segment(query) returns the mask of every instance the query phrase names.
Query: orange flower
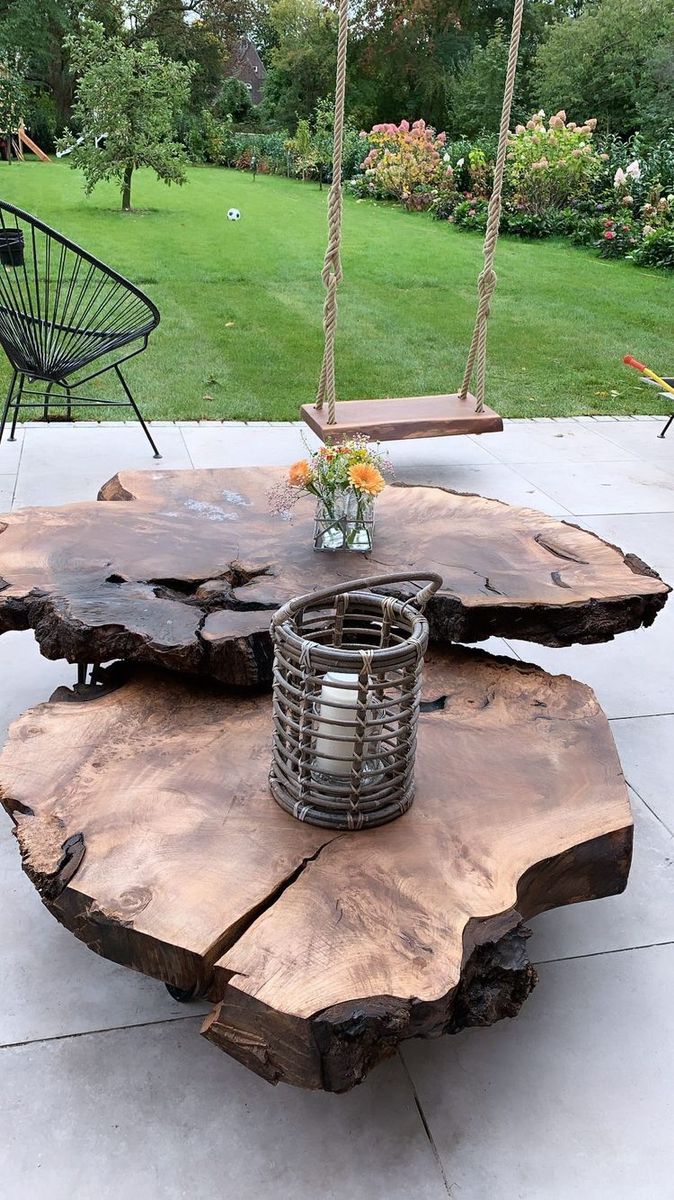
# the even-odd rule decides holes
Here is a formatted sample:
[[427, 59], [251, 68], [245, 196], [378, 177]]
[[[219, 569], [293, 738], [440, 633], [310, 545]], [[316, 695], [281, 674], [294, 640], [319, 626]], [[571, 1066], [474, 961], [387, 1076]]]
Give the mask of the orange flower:
[[385, 485], [385, 481], [379, 470], [370, 464], [357, 463], [349, 467], [348, 473], [349, 481], [353, 487], [371, 496], [379, 496]]
[[313, 472], [309, 460], [299, 460], [292, 464], [289, 470], [288, 481], [290, 486], [301, 487], [305, 487], [313, 480]]

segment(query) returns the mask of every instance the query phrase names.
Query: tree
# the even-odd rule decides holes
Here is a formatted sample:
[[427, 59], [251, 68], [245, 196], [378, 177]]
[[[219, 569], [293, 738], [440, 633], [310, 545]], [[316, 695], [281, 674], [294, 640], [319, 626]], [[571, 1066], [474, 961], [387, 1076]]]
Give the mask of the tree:
[[[165, 184], [185, 182], [185, 157], [183, 147], [173, 139], [174, 118], [188, 102], [192, 67], [163, 58], [155, 42], [146, 41], [137, 46], [129, 46], [119, 37], [107, 38], [102, 24], [89, 22], [80, 39], [68, 39], [73, 66], [79, 74], [73, 115], [81, 130], [82, 144], [77, 145], [70, 156], [71, 165], [84, 171], [85, 191], [89, 194], [102, 179], [120, 179], [123, 211], [130, 211], [132, 175], [136, 168], [148, 165]], [[75, 135], [68, 129], [61, 142], [62, 146], [72, 145]], [[105, 143], [97, 148], [96, 138], [105, 134]]]
[[0, 65], [0, 131], [6, 138], [6, 151], [7, 161], [11, 163], [11, 141], [12, 135], [18, 128], [20, 122], [24, 119], [27, 99], [27, 93], [23, 77], [13, 64], [6, 62]]
[[71, 116], [74, 80], [66, 41], [69, 36], [77, 35], [84, 20], [91, 19], [100, 21], [108, 34], [120, 32], [122, 28], [122, 12], [119, 0], [0, 0], [0, 56], [15, 61], [29, 88], [39, 97], [46, 97], [53, 114], [53, 122], [60, 131]]
[[280, 125], [295, 130], [299, 118], [308, 120], [318, 100], [334, 89], [337, 25], [335, 13], [322, 5], [321, 0], [277, 0], [269, 8], [269, 17], [277, 44], [269, 53], [270, 68], [265, 83], [263, 105], [265, 112]]
[[228, 77], [224, 81], [214, 102], [212, 108], [213, 113], [216, 118], [225, 119], [230, 115], [237, 122], [245, 119], [249, 114], [253, 106], [249, 90], [242, 81], [234, 77]]
[[132, 5], [125, 39], [129, 44], [138, 45], [149, 39], [156, 42], [163, 57], [195, 65], [191, 86], [191, 106], [193, 111], [199, 111], [216, 97], [223, 80], [227, 60], [237, 35], [232, 13], [226, 20], [223, 7], [200, 5], [196, 12], [182, 0], [147, 0]]
[[[484, 45], [476, 44], [468, 57], [459, 69], [450, 86], [449, 101], [452, 129], [460, 135], [470, 137], [486, 133], [496, 132], [499, 128], [508, 56], [508, 41], [503, 26], [500, 25]], [[526, 88], [524, 73], [520, 71], [517, 78], [512, 117], [513, 124], [523, 116], [527, 107]]]
[[648, 62], [639, 95], [639, 125], [641, 131], [657, 139], [674, 136], [674, 21], [672, 27], [653, 50]]
[[[350, 61], [347, 95], [348, 109], [360, 125], [368, 127], [375, 122], [398, 121], [402, 115], [411, 120], [422, 117], [438, 129], [443, 129], [451, 118], [451, 108], [456, 95], [455, 81], [457, 73], [476, 50], [486, 47], [495, 30], [502, 28], [508, 38], [513, 11], [513, 0], [353, 0], [351, 15]], [[524, 11], [520, 57], [520, 77], [526, 83], [529, 60], [549, 25], [567, 14], [572, 4], [567, 0], [527, 0]]]
[[666, 61], [674, 39], [674, 0], [599, 0], [596, 4], [584, 8], [580, 16], [567, 18], [552, 29], [549, 38], [538, 51], [535, 68], [535, 84], [539, 101], [548, 112], [563, 107], [572, 119], [582, 121], [590, 114], [598, 118], [600, 129], [628, 136], [640, 127], [645, 109], [658, 91], [657, 72], [662, 68], [662, 54]]

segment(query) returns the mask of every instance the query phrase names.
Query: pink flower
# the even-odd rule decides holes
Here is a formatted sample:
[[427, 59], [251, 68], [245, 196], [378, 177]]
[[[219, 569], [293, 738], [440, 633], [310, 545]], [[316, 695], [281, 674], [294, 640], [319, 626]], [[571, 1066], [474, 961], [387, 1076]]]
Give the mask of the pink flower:
[[641, 169], [638, 160], [635, 160], [629, 164], [626, 169], [626, 175], [632, 178], [636, 181], [639, 181], [641, 177]]
[[446, 141], [446, 132], [440, 132], [437, 136], [437, 141], [440, 145], [444, 145]]
[[402, 119], [400, 123], [399, 129], [404, 132], [409, 132], [410, 127], [409, 123], [406, 119]]
[[560, 129], [564, 127], [564, 121], [559, 114], [550, 118], [549, 123], [549, 127], [552, 129]]
[[615, 232], [611, 230], [606, 230], [603, 236], [605, 240], [613, 240], [616, 236]]
[[627, 181], [627, 177], [624, 171], [619, 167], [618, 167], [615, 173], [614, 178], [614, 187], [618, 188], [625, 185]]
[[589, 118], [585, 123], [586, 127], [591, 131], [595, 129], [597, 125], [597, 118]]

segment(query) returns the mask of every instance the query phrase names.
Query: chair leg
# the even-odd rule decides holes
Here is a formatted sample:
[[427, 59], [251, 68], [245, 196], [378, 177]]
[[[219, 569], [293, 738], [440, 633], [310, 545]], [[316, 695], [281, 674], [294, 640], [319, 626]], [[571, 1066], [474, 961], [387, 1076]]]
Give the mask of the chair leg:
[[674, 413], [672, 413], [666, 423], [662, 431], [658, 435], [659, 438], [664, 438], [670, 426], [674, 420]]
[[20, 378], [18, 391], [14, 400], [13, 401], [14, 412], [9, 440], [11, 442], [15, 441], [15, 434], [22, 394], [25, 382], [25, 375], [21, 374]]
[[72, 419], [71, 388], [66, 385], [66, 394], [67, 398], [66, 407], [66, 420], [71, 421]]
[[42, 419], [48, 423], [49, 421], [49, 404], [51, 392], [54, 383], [49, 383], [45, 392], [44, 399]]
[[125, 393], [146, 436], [154, 452], [154, 457], [158, 459], [162, 457], [154, 441], [139, 409], [127, 384], [118, 365], [116, 363], [114, 368]]
[[8, 391], [0, 420], [0, 444], [2, 441], [2, 437], [3, 437], [8, 415], [10, 408], [18, 375], [18, 371], [14, 371], [13, 376]]

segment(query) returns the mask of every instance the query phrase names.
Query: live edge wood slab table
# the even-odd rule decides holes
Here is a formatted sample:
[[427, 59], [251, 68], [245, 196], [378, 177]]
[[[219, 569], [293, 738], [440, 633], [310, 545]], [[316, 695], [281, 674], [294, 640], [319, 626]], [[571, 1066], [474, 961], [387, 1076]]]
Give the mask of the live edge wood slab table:
[[[526, 920], [551, 907], [618, 893], [627, 884], [633, 827], [626, 788], [607, 721], [588, 687], [530, 666], [448, 643], [507, 634], [551, 644], [601, 640], [653, 620], [669, 589], [647, 566], [588, 533], [533, 512], [433, 488], [391, 488], [381, 497], [374, 554], [364, 564], [358, 556], [313, 554], [308, 511], [291, 524], [269, 514], [265, 495], [275, 473], [256, 470], [121, 474], [101, 490], [102, 502], [19, 512], [0, 519], [0, 630], [32, 627], [45, 654], [86, 664], [125, 660], [97, 675], [98, 682], [63, 690], [16, 721], [0, 760], [0, 797], [14, 824], [25, 870], [55, 917], [99, 954], [163, 981], [181, 997], [207, 996], [214, 1004], [201, 1033], [269, 1081], [342, 1092], [408, 1037], [433, 1036], [515, 1015], [536, 981], [526, 953]], [[296, 821], [274, 805], [267, 788], [271, 729], [269, 613], [289, 596], [340, 579], [391, 568], [441, 572], [445, 584], [429, 613], [434, 640], [425, 668], [414, 806], [393, 825], [337, 835]]]
[[445, 583], [428, 608], [432, 639], [473, 643], [495, 635], [557, 645], [608, 640], [620, 632], [651, 624], [670, 590], [644, 563], [574, 526], [533, 511], [436, 487], [389, 487], [378, 500], [374, 554], [315, 554], [312, 544], [312, 506], [303, 500], [290, 523], [269, 511], [268, 491], [282, 473], [262, 468], [246, 469], [120, 473], [101, 489], [99, 502], [20, 510], [0, 519], [0, 630], [32, 628], [45, 656], [95, 664], [117, 658], [205, 675], [233, 685], [268, 686], [271, 678], [270, 613], [294, 595], [350, 578], [403, 571], [436, 571]]

